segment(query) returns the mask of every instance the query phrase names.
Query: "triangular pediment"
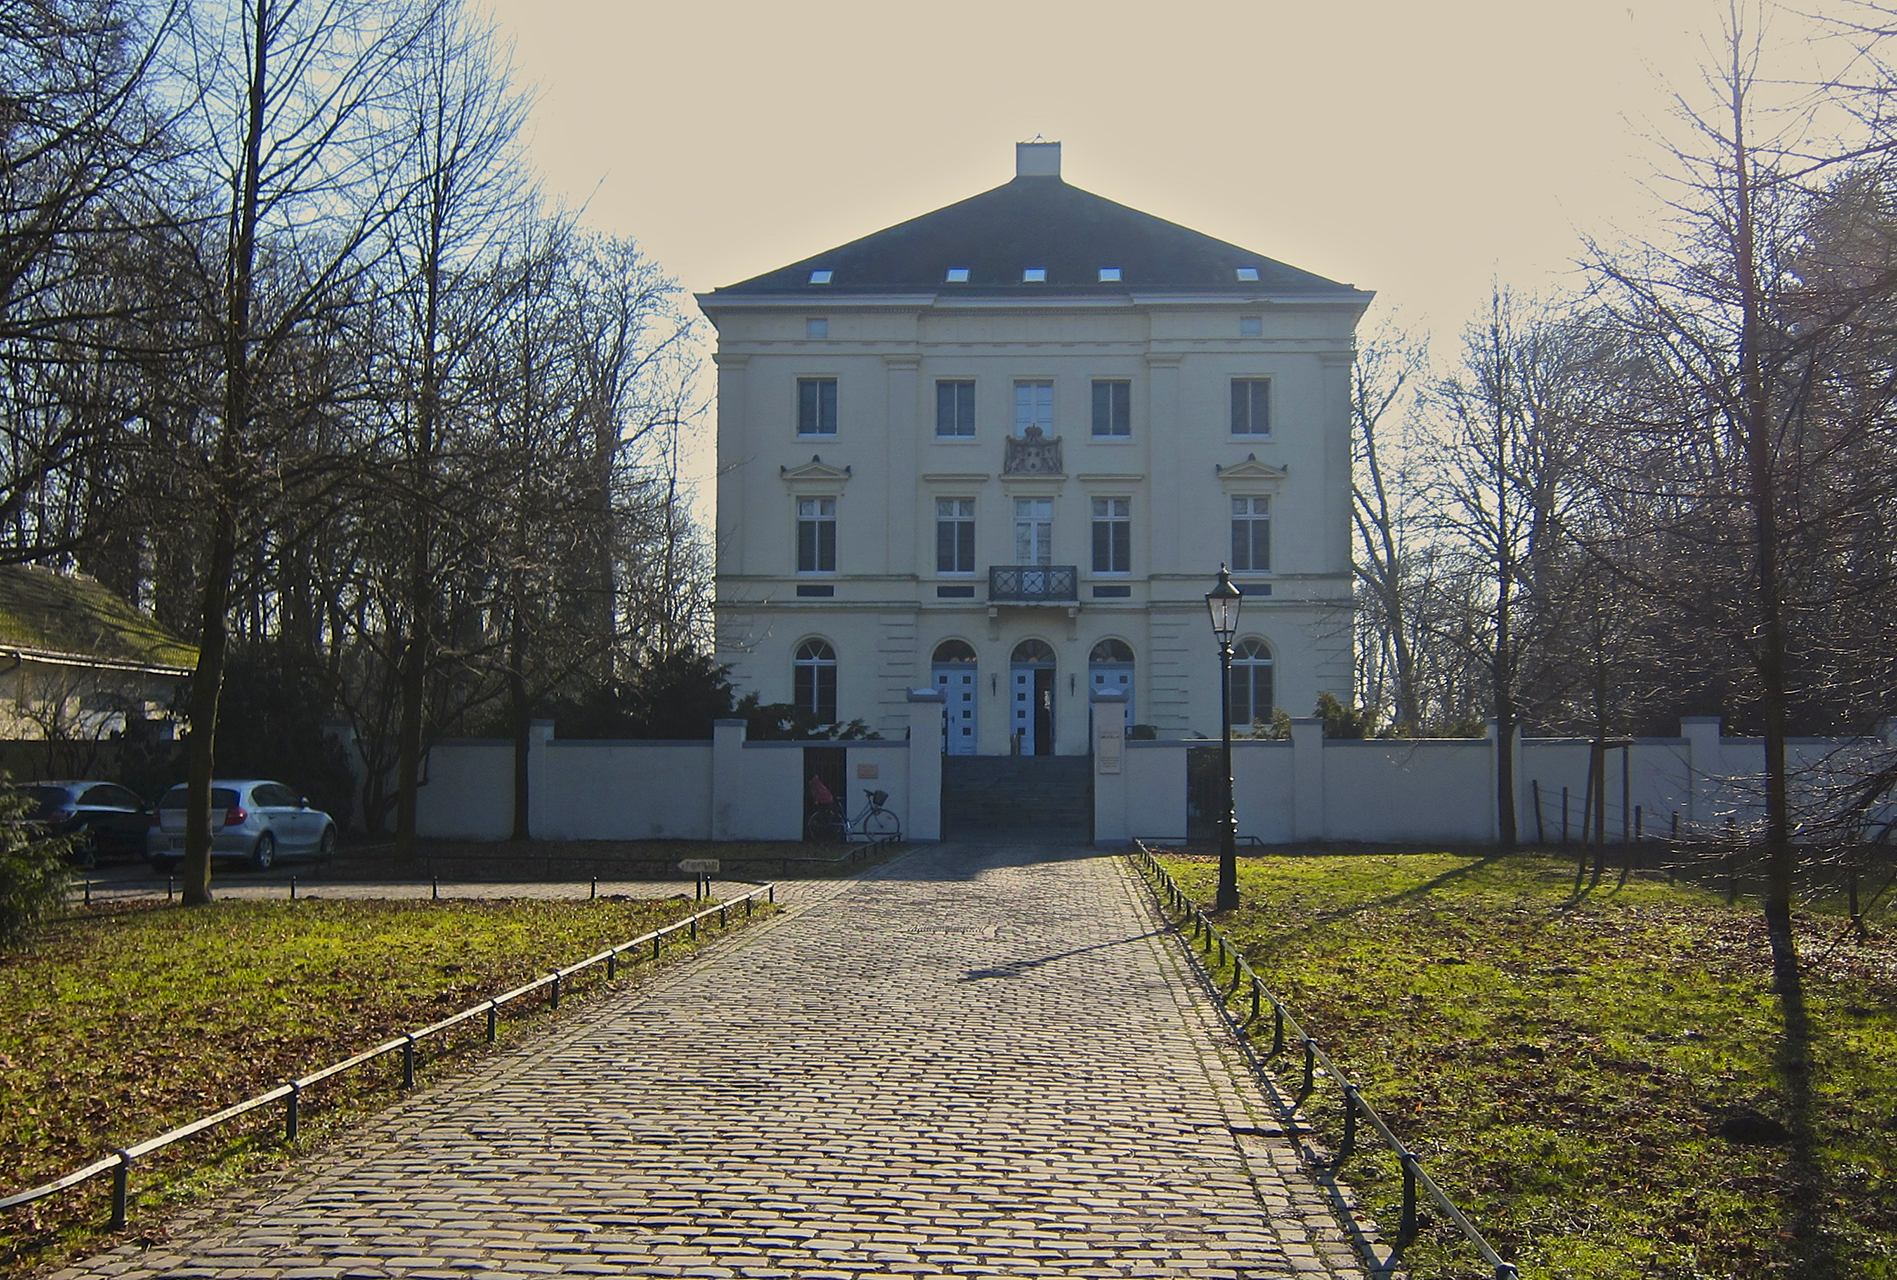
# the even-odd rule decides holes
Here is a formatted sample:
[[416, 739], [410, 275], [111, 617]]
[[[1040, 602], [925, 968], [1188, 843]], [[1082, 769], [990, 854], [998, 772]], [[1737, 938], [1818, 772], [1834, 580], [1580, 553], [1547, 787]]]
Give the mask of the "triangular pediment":
[[1259, 461], [1254, 454], [1249, 454], [1244, 461], [1228, 466], [1215, 466], [1216, 473], [1221, 480], [1259, 480], [1282, 481], [1288, 476], [1288, 468], [1273, 466]]
[[838, 467], [822, 461], [819, 455], [813, 455], [809, 462], [793, 466], [780, 466], [780, 476], [787, 481], [820, 481], [834, 483], [843, 483], [851, 477], [852, 471], [849, 466]]

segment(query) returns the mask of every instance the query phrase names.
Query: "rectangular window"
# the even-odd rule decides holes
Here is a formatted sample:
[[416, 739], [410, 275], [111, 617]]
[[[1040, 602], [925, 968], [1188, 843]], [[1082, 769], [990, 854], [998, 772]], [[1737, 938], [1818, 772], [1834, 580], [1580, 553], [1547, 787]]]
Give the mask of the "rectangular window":
[[1092, 384], [1092, 435], [1096, 437], [1130, 437], [1130, 380], [1094, 380]]
[[798, 434], [804, 436], [834, 436], [837, 430], [837, 380], [833, 378], [801, 378], [797, 380], [798, 392]]
[[966, 380], [938, 380], [936, 384], [937, 392], [937, 419], [936, 434], [938, 438], [972, 438], [975, 434], [974, 405], [975, 382]]
[[1231, 568], [1233, 572], [1266, 572], [1270, 570], [1269, 497], [1232, 497], [1232, 551]]
[[1053, 435], [1053, 420], [1052, 407], [1053, 385], [1051, 381], [1018, 381], [1014, 384], [1015, 396], [1015, 436], [1025, 436], [1029, 426], [1037, 427], [1046, 435]]
[[1266, 436], [1270, 434], [1269, 397], [1269, 379], [1232, 379], [1231, 386], [1231, 430], [1234, 435]]
[[798, 568], [799, 573], [836, 572], [836, 499], [832, 497], [798, 498], [798, 526], [797, 530]]
[[965, 498], [943, 498], [936, 501], [937, 567], [940, 573], [973, 573], [975, 569], [975, 547], [974, 500]]
[[837, 667], [834, 661], [824, 662], [809, 662], [799, 661], [794, 668], [794, 703], [798, 710], [809, 716], [818, 724], [834, 724], [837, 720]]
[[1130, 573], [1130, 545], [1131, 539], [1130, 498], [1093, 498], [1092, 506], [1093, 571], [1097, 573]]
[[1047, 565], [1051, 563], [1052, 498], [1017, 498], [1014, 503], [1015, 511], [1015, 562], [1019, 565]]

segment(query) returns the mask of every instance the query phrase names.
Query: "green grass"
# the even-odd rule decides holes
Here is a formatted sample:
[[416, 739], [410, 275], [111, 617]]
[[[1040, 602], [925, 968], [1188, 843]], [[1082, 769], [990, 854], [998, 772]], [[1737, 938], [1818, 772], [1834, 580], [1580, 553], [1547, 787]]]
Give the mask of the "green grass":
[[[49, 927], [32, 951], [0, 956], [0, 1192], [16, 1192], [475, 1003], [685, 915], [701, 904], [673, 897], [659, 900], [402, 902], [350, 900], [228, 901], [195, 910], [163, 906], [80, 915]], [[175, 1147], [137, 1170], [137, 1187], [146, 1204], [170, 1203], [286, 1156], [276, 1137], [281, 1111], [273, 1107]], [[0, 1272], [48, 1261], [99, 1241], [110, 1184], [107, 1177], [0, 1217]], [[396, 1097], [400, 1054], [311, 1090], [305, 1132], [315, 1139], [340, 1119]], [[485, 1035], [478, 1018], [443, 1041], [423, 1042], [423, 1082], [437, 1079]], [[605, 986], [603, 966], [571, 980], [561, 1003]], [[503, 1013], [503, 1034], [546, 1004], [531, 995]], [[623, 983], [648, 967], [645, 959], [619, 967]]]
[[[1859, 943], [1835, 914], [1798, 915], [1808, 1033], [1790, 1036], [1770, 981], [1768, 942], [1756, 910], [1694, 888], [1638, 875], [1621, 888], [1610, 878], [1573, 894], [1573, 864], [1528, 856], [1505, 858], [1422, 854], [1242, 858], [1240, 909], [1220, 925], [1488, 1238], [1529, 1277], [1686, 1280], [1716, 1277], [1882, 1280], [1897, 1276], [1897, 951], [1888, 922], [1873, 921], [1873, 940]], [[1390, 1235], [1399, 1221], [1400, 1174], [1381, 1146], [1361, 1150], [1344, 1173]], [[1418, 1279], [1484, 1274], [1474, 1254], [1446, 1224], [1430, 1223], [1403, 1258]], [[1163, 859], [1185, 891], [1209, 906], [1216, 878], [1213, 859], [1182, 854]], [[1333, 1145], [1342, 1127], [1334, 1089], [1322, 1089], [1311, 1119]], [[1294, 1085], [1297, 1058], [1276, 1064]]]

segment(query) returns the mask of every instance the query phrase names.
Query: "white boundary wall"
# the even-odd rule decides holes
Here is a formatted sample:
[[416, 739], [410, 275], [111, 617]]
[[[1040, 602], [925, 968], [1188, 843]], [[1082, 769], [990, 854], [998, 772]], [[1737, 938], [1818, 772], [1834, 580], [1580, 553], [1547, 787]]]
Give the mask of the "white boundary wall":
[[[940, 839], [941, 694], [921, 689], [910, 695], [908, 738], [841, 743], [746, 742], [743, 721], [720, 721], [710, 742], [555, 740], [549, 722], [536, 723], [529, 743], [530, 833], [536, 839], [794, 840], [801, 837], [806, 746], [844, 748], [850, 812], [861, 809], [866, 788], [885, 790], [908, 838]], [[1496, 839], [1496, 739], [1325, 741], [1317, 719], [1300, 719], [1288, 740], [1234, 742], [1233, 771], [1239, 832], [1270, 844], [1313, 841], [1489, 843]], [[1724, 738], [1717, 719], [1687, 719], [1678, 738], [1639, 740], [1606, 753], [1606, 836], [1619, 842], [1637, 808], [1640, 833], [1648, 836], [1711, 834], [1756, 827], [1762, 816], [1760, 740]], [[1216, 741], [1124, 741], [1119, 715], [1095, 716], [1094, 840], [1109, 847], [1136, 838], [1181, 840], [1188, 830], [1187, 752]], [[418, 805], [418, 830], [426, 837], [502, 841], [512, 830], [513, 747], [504, 739], [442, 742], [431, 751]], [[1529, 739], [1516, 745], [1518, 835], [1526, 842], [1561, 841], [1565, 787], [1568, 839], [1581, 837], [1590, 744], [1581, 739]], [[1897, 721], [1878, 738], [1793, 740], [1794, 804], [1813, 805], [1829, 784], [1889, 762], [1897, 748]], [[1887, 805], [1873, 817], [1887, 821], [1897, 814]]]
[[[814, 745], [845, 748], [849, 811], [861, 810], [864, 789], [883, 789], [908, 838], [933, 841], [940, 836], [940, 757], [942, 695], [931, 689], [911, 695], [913, 739], [931, 748], [912, 763], [909, 739], [839, 743], [747, 742], [742, 720], [719, 721], [711, 741], [558, 740], [550, 722], [535, 722], [528, 741], [529, 835], [550, 840], [796, 840], [802, 837], [804, 806], [803, 750]], [[417, 833], [428, 838], [500, 841], [511, 835], [514, 797], [514, 746], [508, 739], [442, 741], [430, 751], [417, 806]]]
[[[1325, 741], [1320, 719], [1295, 719], [1288, 741], [1234, 741], [1232, 766], [1238, 833], [1269, 844], [1314, 841], [1490, 843], [1497, 839], [1495, 734], [1481, 739]], [[1648, 838], [1671, 835], [1676, 818], [1681, 836], [1755, 828], [1763, 817], [1761, 740], [1723, 738], [1717, 718], [1685, 719], [1678, 739], [1642, 739], [1606, 754], [1606, 832], [1609, 841], [1626, 839], [1629, 827]], [[1187, 754], [1194, 748], [1217, 750], [1217, 741], [1121, 741], [1109, 717], [1096, 717], [1094, 772], [1096, 844], [1111, 845], [1138, 838], [1181, 840], [1187, 828]], [[1580, 839], [1590, 750], [1587, 740], [1531, 739], [1516, 743], [1517, 835], [1525, 842], [1562, 839], [1562, 790], [1568, 789], [1568, 838]], [[1789, 745], [1795, 809], [1817, 809], [1835, 784], [1890, 762], [1897, 747], [1897, 722], [1887, 722], [1880, 738], [1793, 740]], [[1871, 816], [1880, 822], [1897, 817], [1897, 808], [1887, 804]]]

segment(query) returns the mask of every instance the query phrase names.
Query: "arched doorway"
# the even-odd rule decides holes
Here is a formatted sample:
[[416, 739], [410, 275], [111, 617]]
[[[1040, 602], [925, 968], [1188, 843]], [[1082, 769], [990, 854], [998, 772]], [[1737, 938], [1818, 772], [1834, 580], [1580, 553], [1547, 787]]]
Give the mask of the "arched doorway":
[[1132, 649], [1123, 640], [1108, 638], [1095, 644], [1090, 654], [1089, 665], [1090, 686], [1095, 690], [1123, 690], [1125, 723], [1128, 729], [1135, 723], [1134, 704], [1134, 655]]
[[978, 657], [972, 646], [962, 640], [945, 640], [935, 648], [932, 659], [933, 683], [945, 696], [944, 737], [943, 749], [945, 754], [955, 756], [976, 754]]
[[1054, 755], [1054, 698], [1056, 667], [1054, 650], [1040, 638], [1020, 641], [1011, 654], [1010, 732], [1019, 740], [1019, 753], [1023, 755]]

